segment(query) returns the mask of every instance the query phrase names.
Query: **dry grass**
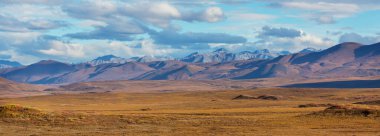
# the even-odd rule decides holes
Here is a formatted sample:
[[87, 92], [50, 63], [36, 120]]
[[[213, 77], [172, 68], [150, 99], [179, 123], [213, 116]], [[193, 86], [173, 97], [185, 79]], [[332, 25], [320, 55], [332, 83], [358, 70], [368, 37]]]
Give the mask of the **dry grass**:
[[4, 106], [0, 106], [0, 117], [3, 118], [24, 118], [36, 116], [40, 115], [42, 113], [39, 110], [31, 108], [19, 106], [17, 105], [2, 105]]
[[313, 114], [313, 115], [332, 116], [358, 116], [376, 118], [380, 118], [380, 108], [378, 107], [371, 106], [353, 105], [335, 105], [328, 108], [323, 111], [318, 112]]
[[[329, 114], [309, 115], [323, 111], [327, 113], [324, 107], [316, 107], [298, 108], [298, 105], [313, 103], [321, 103], [346, 104], [353, 103], [367, 99], [379, 99], [380, 90], [368, 89], [350, 89], [346, 90], [332, 89], [291, 89], [268, 88], [252, 90], [232, 91], [173, 92], [167, 93], [100, 93], [68, 94], [7, 99], [1, 99], [0, 103], [9, 104], [16, 104], [39, 109], [37, 113], [42, 113], [42, 116], [26, 116], [20, 119], [20, 116], [4, 117], [0, 118], [0, 135], [273, 135], [380, 135], [380, 119], [376, 116], [356, 116], [356, 114], [346, 114], [342, 116], [338, 114]], [[252, 96], [270, 95], [282, 97], [277, 101], [254, 99], [232, 100], [241, 94]], [[12, 110], [18, 112], [23, 110]]]

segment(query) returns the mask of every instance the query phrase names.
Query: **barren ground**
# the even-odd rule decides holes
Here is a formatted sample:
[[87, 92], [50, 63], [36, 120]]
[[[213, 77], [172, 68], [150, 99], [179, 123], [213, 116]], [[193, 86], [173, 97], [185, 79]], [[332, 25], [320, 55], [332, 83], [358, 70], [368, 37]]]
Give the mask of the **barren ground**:
[[[312, 103], [317, 104], [348, 104], [365, 101], [380, 100], [380, 89], [332, 89], [264, 88], [257, 89], [206, 91], [184, 91], [130, 92], [92, 92], [72, 94], [63, 94], [17, 98], [6, 98], [0, 99], [0, 105], [13, 104], [39, 109], [45, 116], [19, 117], [3, 117], [0, 121], [0, 135], [351, 135], [380, 135], [380, 117], [355, 116], [349, 115], [333, 115], [329, 116], [315, 115], [309, 115], [315, 112], [323, 111], [327, 107], [316, 107], [298, 108], [299, 105]], [[280, 100], [245, 99], [239, 100], [232, 100], [237, 96], [242, 94], [256, 97], [262, 95], [269, 95], [276, 96]], [[378, 104], [366, 107], [378, 108]]]

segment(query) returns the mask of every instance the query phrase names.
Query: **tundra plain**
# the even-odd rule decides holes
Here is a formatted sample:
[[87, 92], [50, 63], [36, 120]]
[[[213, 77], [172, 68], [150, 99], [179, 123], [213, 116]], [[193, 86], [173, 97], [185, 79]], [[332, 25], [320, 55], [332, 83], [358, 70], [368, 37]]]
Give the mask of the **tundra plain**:
[[[0, 105], [4, 105], [0, 119], [0, 135], [293, 135], [380, 135], [380, 120], [379, 103], [375, 103], [380, 99], [380, 89], [332, 89], [328, 88], [322, 89], [283, 88], [274, 87], [264, 88], [223, 88], [209, 89], [192, 88], [189, 84], [186, 88], [194, 89], [185, 91], [168, 90], [161, 86], [155, 90], [139, 92], [137, 86], [135, 91], [123, 91], [119, 88], [115, 91], [91, 91], [91, 89], [98, 90], [101, 83], [102, 90], [112, 90], [105, 85], [113, 82], [91, 83], [91, 86], [98, 85], [97, 87], [88, 87], [90, 83], [76, 84], [75, 88], [63, 87], [56, 90], [52, 89], [49, 95], [9, 98], [0, 98]], [[347, 109], [327, 110], [331, 105], [358, 107], [352, 109], [371, 109], [368, 111], [351, 112]], [[271, 96], [277, 99], [260, 99], [259, 96]], [[172, 81], [156, 81], [158, 84], [169, 83]], [[199, 86], [199, 82], [195, 82], [194, 86]], [[77, 93], [67, 93], [67, 90]], [[249, 97], [238, 98], [241, 95]], [[85, 85], [85, 87], [77, 87]]]

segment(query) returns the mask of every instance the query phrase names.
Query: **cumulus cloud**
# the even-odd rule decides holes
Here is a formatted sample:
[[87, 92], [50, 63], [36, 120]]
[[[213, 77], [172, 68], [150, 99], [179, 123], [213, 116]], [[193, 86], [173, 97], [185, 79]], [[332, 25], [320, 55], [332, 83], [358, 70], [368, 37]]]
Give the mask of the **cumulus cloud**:
[[323, 49], [331, 46], [335, 44], [333, 40], [327, 38], [323, 38], [316, 36], [304, 33], [303, 31], [290, 28], [277, 28], [266, 26], [262, 28], [262, 29], [257, 36], [257, 40], [253, 45], [259, 48], [264, 48], [277, 51], [281, 51], [286, 50], [294, 52], [301, 50], [305, 48], [312, 47], [319, 49]]
[[296, 16], [308, 19], [316, 22], [320, 24], [330, 24], [335, 23], [337, 19], [346, 18], [351, 16], [362, 11], [373, 9], [377, 9], [380, 8], [379, 6], [375, 8], [375, 7], [371, 6], [376, 2], [371, 0], [357, 1], [345, 0], [308, 0], [302, 1], [284, 0], [270, 0], [266, 2], [272, 2], [269, 7], [282, 8], [291, 9], [295, 9], [307, 11], [306, 13], [302, 13]]
[[225, 16], [222, 9], [218, 7], [210, 7], [200, 11], [185, 10], [181, 10], [177, 7], [167, 2], [155, 2], [151, 1], [147, 2], [136, 2], [132, 3], [128, 2], [102, 1], [85, 1], [80, 4], [69, 4], [63, 6], [63, 10], [71, 16], [78, 18], [82, 18], [96, 20], [101, 20], [106, 21], [111, 18], [113, 19], [118, 18], [132, 18], [148, 24], [160, 27], [165, 28], [169, 26], [173, 20], [189, 21], [212, 22], [217, 22], [223, 20]]
[[310, 19], [315, 21], [319, 23], [320, 24], [332, 24], [336, 23], [336, 20], [333, 16], [322, 14], [318, 15], [312, 15], [309, 17]]
[[26, 4], [29, 3], [39, 2], [37, 1], [27, 1], [21, 4], [21, 1], [15, 0], [17, 1], [10, 1], [4, 0], [6, 1], [0, 1], [4, 3], [2, 5], [0, 2], [0, 31], [17, 32], [43, 31], [45, 31], [71, 26], [66, 21], [62, 19], [64, 15], [56, 6], [36, 5]]
[[123, 13], [124, 13], [137, 19], [156, 25], [163, 27], [168, 27], [171, 21], [174, 20], [180, 20], [190, 22], [196, 21], [201, 22], [211, 22], [209, 23], [217, 22], [221, 21], [225, 19], [225, 15], [222, 9], [218, 7], [209, 7], [199, 11], [185, 10], [181, 10], [178, 8], [168, 3], [137, 3], [139, 4], [129, 5], [127, 4], [125, 8]]
[[346, 33], [342, 35], [341, 35], [339, 39], [339, 40], [341, 43], [344, 42], [355, 42], [363, 44], [372, 44], [380, 42], [380, 37], [379, 35], [375, 36], [363, 36], [359, 34], [355, 33]]
[[35, 32], [0, 32], [0, 39], [5, 39], [0, 41], [0, 47], [1, 51], [0, 54], [4, 55], [8, 55], [12, 57], [10, 59], [19, 61], [25, 64], [28, 64], [36, 61], [42, 57], [46, 57], [44, 55], [38, 52], [38, 50], [42, 49], [46, 49], [48, 46], [48, 39], [54, 39], [53, 37], [49, 36], [44, 36], [39, 33]]
[[198, 16], [199, 20], [203, 21], [212, 22], [217, 22], [223, 20], [225, 17], [223, 12], [221, 8], [217, 7], [209, 7], [211, 8], [207, 8], [199, 17]]
[[78, 1], [78, 3], [70, 3], [62, 5], [62, 10], [70, 16], [77, 18], [83, 19], [102, 20], [107, 19], [107, 17], [111, 17], [112, 16], [118, 12], [118, 8], [117, 4], [113, 1], [102, 1], [96, 0], [94, 1]]
[[159, 32], [154, 31], [150, 33], [151, 38], [155, 40], [156, 43], [161, 44], [173, 45], [178, 47], [179, 46], [183, 46], [197, 44], [220, 43], [232, 44], [239, 43], [243, 43], [247, 42], [247, 39], [241, 36], [229, 35], [230, 34], [220, 33], [202, 33], [192, 32], [180, 33], [174, 30], [164, 30]]
[[0, 0], [0, 4], [21, 4], [19, 3], [24, 4], [36, 4], [51, 5], [59, 4], [65, 1], [63, 0], [2, 0], [1, 2]]
[[111, 40], [128, 41], [133, 40], [133, 36], [139, 34], [144, 34], [147, 28], [137, 22], [136, 22], [129, 20], [123, 20], [119, 19], [114, 21], [109, 22], [109, 24], [101, 25], [96, 25], [95, 27], [96, 29], [92, 31], [88, 32], [81, 32], [68, 34], [65, 36], [78, 39], [100, 39]]
[[40, 20], [21, 21], [17, 19], [12, 17], [8, 17], [0, 15], [0, 31], [20, 32], [23, 32], [37, 30], [45, 30], [54, 29], [67, 26], [68, 25], [67, 23], [63, 21], [49, 20], [44, 20], [38, 19]]
[[40, 52], [47, 55], [58, 56], [69, 56], [75, 58], [84, 57], [83, 46], [82, 46], [79, 44], [67, 43], [60, 41], [51, 41], [50, 40], [48, 49], [37, 50]]
[[[308, 19], [323, 24], [328, 24], [339, 22], [341, 18], [346, 18], [366, 10], [379, 9], [378, 0], [280, 0], [220, 0], [216, 1], [204, 0], [194, 0], [190, 1], [178, 0], [66, 0], [0, 0], [0, 40], [0, 58], [17, 60], [27, 64], [40, 59], [53, 59], [71, 61], [75, 62], [88, 60], [90, 58], [108, 54], [112, 54], [125, 57], [148, 55], [160, 55], [177, 54], [181, 55], [192, 51], [206, 50], [219, 46], [239, 50], [251, 49], [255, 46], [275, 50], [299, 50], [306, 47], [324, 48], [335, 44], [332, 40], [302, 32], [302, 30], [282, 27], [262, 27], [257, 36], [249, 33], [250, 29], [270, 23], [281, 16], [270, 15], [252, 12], [252, 8], [248, 9], [230, 6], [226, 8], [225, 4], [242, 4], [263, 1], [276, 8], [302, 10], [293, 16]], [[340, 36], [340, 41], [355, 41], [365, 43], [372, 43], [378, 41], [378, 36], [364, 36], [352, 33]], [[217, 27], [207, 28], [211, 23], [216, 23]], [[201, 27], [206, 29], [204, 30], [190, 30], [196, 27]], [[244, 36], [229, 34], [235, 31]], [[340, 35], [331, 33], [330, 37]], [[234, 27], [239, 30], [230, 31]], [[214, 32], [204, 32], [210, 29]], [[262, 20], [266, 22], [256, 23]], [[189, 27], [181, 30], [181, 27]], [[227, 21], [222, 23], [215, 22]]]
[[[142, 40], [134, 41], [128, 44], [123, 42], [117, 41], [96, 40], [83, 43], [75, 43], [63, 40], [57, 37], [50, 36], [44, 35], [38, 35], [40, 34], [29, 36], [22, 35], [20, 36], [15, 34], [12, 36], [8, 35], [8, 39], [17, 39], [21, 37], [25, 37], [21, 40], [17, 41], [0, 41], [0, 48], [4, 48], [0, 50], [0, 56], [7, 56], [9, 59], [18, 61], [24, 64], [29, 64], [34, 63], [42, 59], [50, 59], [57, 60], [70, 63], [72, 62], [76, 63], [79, 62], [88, 61], [89, 59], [104, 55], [111, 54], [127, 58], [130, 57], [147, 55], [158, 56], [166, 55], [178, 52], [181, 49], [174, 49], [169, 46], [160, 46], [156, 44], [151, 40]], [[0, 39], [4, 37], [3, 35], [0, 35]]]
[[209, 7], [202, 10], [196, 10], [198, 11], [180, 9], [177, 7], [167, 2], [138, 2], [132, 3], [117, 1], [119, 2], [111, 1], [82, 1], [83, 4], [71, 4], [63, 6], [63, 10], [71, 16], [76, 18], [89, 20], [92, 22], [103, 23], [99, 26], [95, 26], [95, 30], [88, 32], [83, 32], [68, 34], [66, 36], [79, 39], [107, 39], [124, 41], [133, 40], [134, 35], [147, 33], [147, 30], [151, 29], [150, 26], [154, 26], [160, 28], [165, 29], [173, 27], [172, 21], [177, 20], [189, 22], [199, 21], [197, 22], [217, 22], [223, 20], [225, 17], [221, 8], [215, 7]]
[[17, 32], [28, 31], [28, 29], [25, 25], [24, 27], [24, 23], [14, 18], [11, 18], [3, 16], [0, 15], [0, 31], [8, 31]]
[[279, 27], [281, 28], [273, 28], [268, 26], [264, 26], [262, 29], [262, 30], [259, 35], [259, 37], [274, 37], [293, 38], [302, 36], [303, 32], [299, 30], [287, 28]]
[[308, 2], [284, 2], [282, 3], [275, 3], [278, 4], [274, 6], [276, 6], [289, 8], [293, 8], [307, 10], [312, 10], [327, 13], [354, 13], [358, 11], [359, 9], [359, 7], [358, 6], [354, 4], [344, 3], [340, 3], [316, 2], [312, 3]]
[[125, 4], [125, 6], [121, 9], [122, 13], [123, 14], [127, 15], [136, 19], [155, 25], [162, 27], [168, 27], [171, 21], [176, 19], [180, 19], [182, 15], [178, 9], [172, 5], [168, 3], [157, 3], [153, 4], [149, 3], [136, 3], [134, 4]]
[[[167, 44], [168, 37], [155, 35], [154, 41], [148, 39], [140, 41], [144, 34], [151, 34], [152, 30], [156, 31], [172, 28], [173, 21], [196, 22], [205, 22], [212, 23], [221, 21], [225, 19], [224, 11], [216, 5], [206, 6], [201, 6], [197, 8], [187, 8], [183, 5], [174, 4], [174, 1], [137, 1], [132, 0], [120, 1], [117, 0], [113, 1], [88, 0], [74, 1], [50, 0], [6, 0], [0, 2], [0, 39], [1, 56], [12, 56], [9, 58], [24, 62], [27, 64], [38, 59], [52, 59], [77, 61], [89, 56], [100, 55], [105, 52], [122, 56], [130, 56], [147, 54], [156, 55], [166, 55], [180, 49], [173, 48], [169, 45], [161, 44], [157, 44], [157, 41]], [[246, 40], [245, 38], [218, 33], [176, 33], [183, 38], [172, 43], [179, 44], [183, 43], [188, 44], [208, 45], [208, 42], [221, 42], [232, 43]], [[60, 32], [54, 31], [61, 28], [68, 28]], [[199, 36], [210, 36], [215, 38], [208, 39]], [[82, 42], [81, 40], [87, 40], [91, 38], [91, 41]], [[47, 33], [51, 33], [55, 36], [48, 36]], [[21, 10], [29, 12], [18, 12]], [[128, 44], [123, 42], [128, 41]]]

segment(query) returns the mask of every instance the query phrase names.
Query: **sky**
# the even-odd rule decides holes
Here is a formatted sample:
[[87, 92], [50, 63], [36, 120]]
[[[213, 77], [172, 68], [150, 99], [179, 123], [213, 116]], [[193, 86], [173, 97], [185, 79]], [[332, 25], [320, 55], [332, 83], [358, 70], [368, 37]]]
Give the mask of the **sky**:
[[66, 62], [75, 63], [87, 61], [100, 56], [111, 54], [126, 58], [138, 56], [162, 56], [183, 57], [193, 52], [209, 52], [219, 48], [225, 48], [233, 52], [246, 51], [261, 49], [268, 49], [275, 52], [280, 51], [296, 52], [306, 48], [325, 49], [343, 42], [356, 42], [364, 44], [371, 44], [380, 42], [380, 2], [376, 0], [218, 0], [91, 0], [0, 0], [0, 59], [20, 62], [24, 64], [30, 64], [38, 61], [51, 59]]

